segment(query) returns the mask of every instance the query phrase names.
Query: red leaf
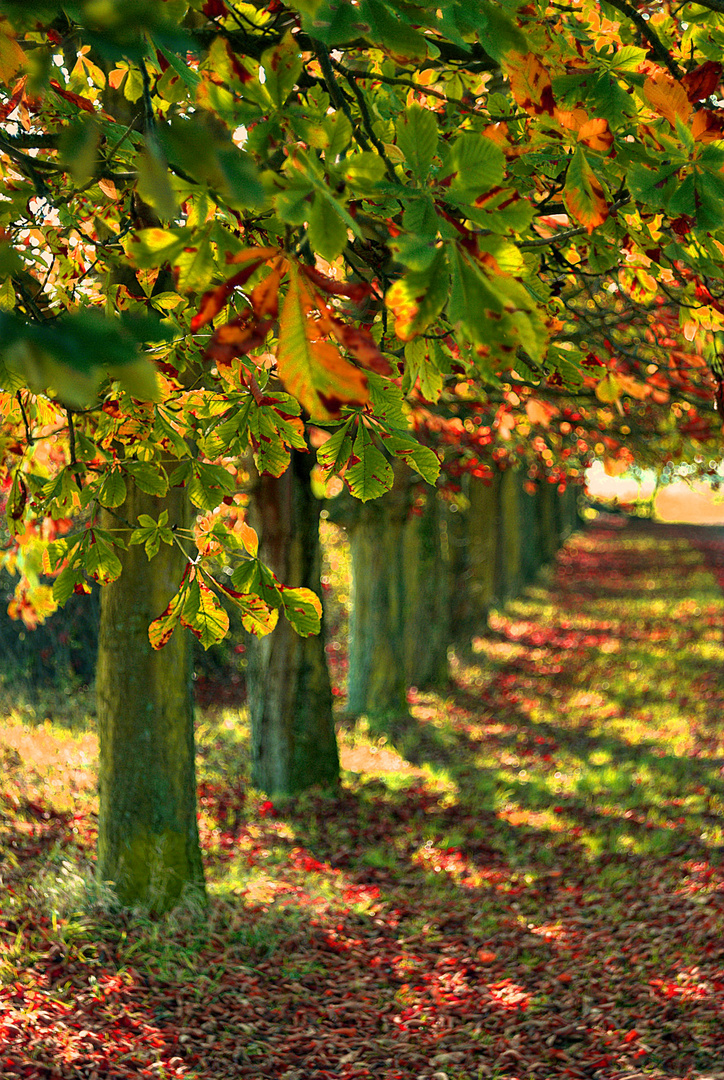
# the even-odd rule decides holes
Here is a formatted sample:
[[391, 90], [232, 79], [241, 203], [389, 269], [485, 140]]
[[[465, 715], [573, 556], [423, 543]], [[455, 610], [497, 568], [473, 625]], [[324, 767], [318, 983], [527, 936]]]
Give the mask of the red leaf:
[[721, 82], [724, 69], [720, 63], [709, 60], [685, 75], [680, 80], [685, 89], [690, 103], [706, 99], [713, 93]]
[[359, 304], [366, 296], [372, 294], [373, 290], [367, 282], [340, 282], [328, 277], [312, 267], [300, 265], [299, 270], [311, 283], [329, 295], [344, 296]]
[[61, 97], [65, 100], [76, 105], [83, 110], [95, 115], [96, 110], [92, 102], [84, 98], [61, 87], [57, 80], [51, 78], [50, 83], [51, 88]]

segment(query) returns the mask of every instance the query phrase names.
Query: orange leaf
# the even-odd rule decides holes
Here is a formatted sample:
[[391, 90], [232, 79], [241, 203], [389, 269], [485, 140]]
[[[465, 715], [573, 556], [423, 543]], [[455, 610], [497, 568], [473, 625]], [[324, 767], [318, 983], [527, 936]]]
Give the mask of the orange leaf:
[[550, 427], [550, 422], [552, 417], [557, 414], [558, 410], [552, 405], [534, 398], [530, 398], [526, 403], [525, 407], [527, 416], [530, 422], [535, 424], [539, 424], [546, 428]]
[[595, 227], [603, 223], [608, 215], [608, 207], [602, 186], [579, 147], [571, 158], [564, 194], [564, 199], [570, 213], [590, 234]]
[[280, 283], [288, 265], [285, 260], [279, 259], [272, 268], [271, 272], [254, 287], [249, 296], [249, 300], [258, 320], [267, 317], [276, 318], [278, 314], [279, 298], [278, 291]]
[[535, 53], [522, 54], [510, 51], [506, 56], [503, 65], [510, 82], [511, 93], [518, 106], [531, 115], [554, 114], [555, 107], [550, 76], [547, 70]]
[[724, 119], [712, 110], [703, 109], [696, 112], [693, 118], [691, 129], [695, 141], [708, 142], [716, 141], [722, 139], [724, 130]]
[[668, 120], [674, 128], [677, 115], [685, 124], [693, 111], [693, 107], [683, 86], [668, 73], [663, 71], [658, 71], [646, 79], [643, 88], [644, 94], [650, 104], [655, 111]]
[[317, 322], [323, 333], [331, 335], [351, 353], [360, 364], [383, 375], [389, 376], [392, 370], [388, 360], [380, 351], [371, 334], [363, 328], [347, 323], [335, 316], [317, 292], [311, 292], [319, 314]]
[[582, 125], [578, 133], [578, 141], [596, 151], [607, 153], [613, 144], [613, 135], [606, 120], [602, 118], [592, 118]]
[[283, 306], [279, 324], [279, 341], [277, 357], [277, 372], [288, 391], [298, 399], [313, 419], [332, 419], [338, 416], [343, 405], [357, 406], [366, 404], [369, 398], [366, 376], [344, 358], [336, 347], [321, 337], [320, 320], [314, 315], [315, 301], [306, 282], [292, 265], [290, 272], [290, 282]]
[[15, 39], [14, 31], [7, 20], [3, 18], [0, 22], [0, 83], [8, 85], [18, 71], [27, 66], [27, 56]]

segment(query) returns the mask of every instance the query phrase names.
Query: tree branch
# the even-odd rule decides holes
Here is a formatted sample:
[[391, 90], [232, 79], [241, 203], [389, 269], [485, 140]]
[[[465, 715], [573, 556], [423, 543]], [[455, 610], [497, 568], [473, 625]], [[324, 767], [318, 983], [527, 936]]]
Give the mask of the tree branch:
[[[647, 20], [626, 0], [606, 0], [606, 2], [628, 18], [635, 24], [644, 38], [648, 41], [655, 56], [664, 64], [675, 79], [680, 80], [682, 72]], [[724, 11], [724, 3], [720, 0], [711, 0], [712, 3], [719, 3], [723, 5], [713, 10]], [[709, 6], [707, 3], [702, 6]]]

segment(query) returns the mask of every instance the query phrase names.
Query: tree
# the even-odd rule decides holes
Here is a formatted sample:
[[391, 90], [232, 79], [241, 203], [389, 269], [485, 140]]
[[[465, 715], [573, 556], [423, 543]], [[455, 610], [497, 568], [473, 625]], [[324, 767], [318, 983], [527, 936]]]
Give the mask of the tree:
[[[9, 516], [20, 536], [25, 515], [75, 517], [74, 531], [53, 541], [45, 560], [58, 604], [90, 576], [108, 585], [120, 576], [128, 546], [142, 545], [150, 559], [166, 546], [185, 553], [177, 590], [151, 624], [151, 644], [160, 648], [183, 626], [209, 645], [227, 632], [226, 603], [237, 603], [248, 630], [270, 633], [280, 613], [303, 633], [318, 627], [318, 604], [303, 587], [283, 588], [257, 558], [256, 539], [217, 509], [236, 496], [235, 462], [251, 450], [259, 473], [281, 478], [310, 424], [329, 432], [318, 459], [365, 502], [394, 487], [393, 459], [402, 459], [430, 482], [438, 475], [437, 455], [413, 437], [404, 393], [418, 386], [434, 403], [453, 364], [466, 376], [494, 386], [512, 370], [534, 387], [578, 385], [588, 354], [585, 338], [560, 340], [568, 321], [567, 298], [596, 281], [676, 294], [688, 330], [706, 335], [721, 330], [722, 145], [718, 103], [722, 22], [714, 0], [690, 11], [664, 7], [650, 20], [621, 0], [602, 7], [590, 0], [572, 9], [496, 3], [307, 0], [237, 5], [218, 0], [2, 3], [0, 29], [3, 200], [0, 206], [0, 355]], [[174, 529], [160, 501], [134, 521], [121, 517], [126, 494], [134, 489], [161, 501], [181, 487], [206, 524]], [[604, 356], [595, 386], [601, 402], [636, 400], [636, 388], [615, 373], [616, 357]], [[109, 86], [136, 109], [131, 124], [107, 109]], [[710, 394], [716, 386], [705, 368], [693, 372], [695, 385]], [[217, 573], [222, 558], [233, 574]]]

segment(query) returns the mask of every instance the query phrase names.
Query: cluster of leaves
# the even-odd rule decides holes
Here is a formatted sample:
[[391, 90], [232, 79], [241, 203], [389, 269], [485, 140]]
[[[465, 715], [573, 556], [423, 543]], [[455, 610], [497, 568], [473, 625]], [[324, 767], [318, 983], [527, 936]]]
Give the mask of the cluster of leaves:
[[[79, 529], [47, 555], [56, 603], [93, 578], [112, 582], [121, 570], [123, 545], [142, 542], [150, 559], [163, 543], [179, 543], [187, 554], [187, 574], [151, 635], [158, 646], [180, 619], [208, 644], [226, 632], [219, 596], [240, 604], [248, 628], [266, 633], [281, 609], [303, 633], [314, 629], [310, 595], [287, 603], [278, 583], [271, 587], [219, 507], [239, 500], [239, 459], [251, 455], [258, 471], [282, 474], [294, 449], [307, 451], [311, 424], [322, 470], [342, 476], [355, 497], [372, 499], [393, 485], [392, 459], [401, 458], [430, 483], [438, 477], [438, 455], [415, 438], [408, 395], [435, 403], [451, 374], [481, 392], [510, 378], [528, 383], [527, 414], [552, 385], [560, 396], [586, 386], [587, 335], [597, 296], [609, 297], [614, 319], [624, 321], [619, 300], [651, 304], [648, 331], [637, 319], [631, 334], [659, 334], [656, 304], [671, 291], [680, 307], [683, 333], [704, 343], [724, 326], [721, 259], [724, 235], [718, 212], [724, 155], [718, 106], [722, 28], [714, 0], [697, 14], [665, 10], [649, 20], [621, 0], [604, 7], [590, 0], [569, 8], [450, 0], [431, 9], [420, 2], [299, 0], [236, 4], [222, 0], [164, 0], [156, 5], [46, 1], [32, 8], [5, 0], [0, 5], [0, 164], [5, 188], [0, 210], [0, 374], [4, 468], [11, 477], [7, 513], [18, 536], [24, 515], [77, 518]], [[127, 522], [123, 510], [128, 483], [163, 500], [170, 486], [184, 485], [195, 508], [214, 519], [192, 535], [174, 532], [163, 517]], [[622, 343], [603, 353], [593, 389], [600, 403], [635, 412], [654, 373], [629, 370]], [[680, 376], [658, 364], [656, 378], [699, 401], [712, 385], [706, 367]], [[243, 560], [232, 589], [221, 586], [212, 561], [224, 551]], [[545, 443], [562, 477], [570, 463], [554, 439]], [[683, 435], [701, 434], [690, 411], [681, 412]]]

